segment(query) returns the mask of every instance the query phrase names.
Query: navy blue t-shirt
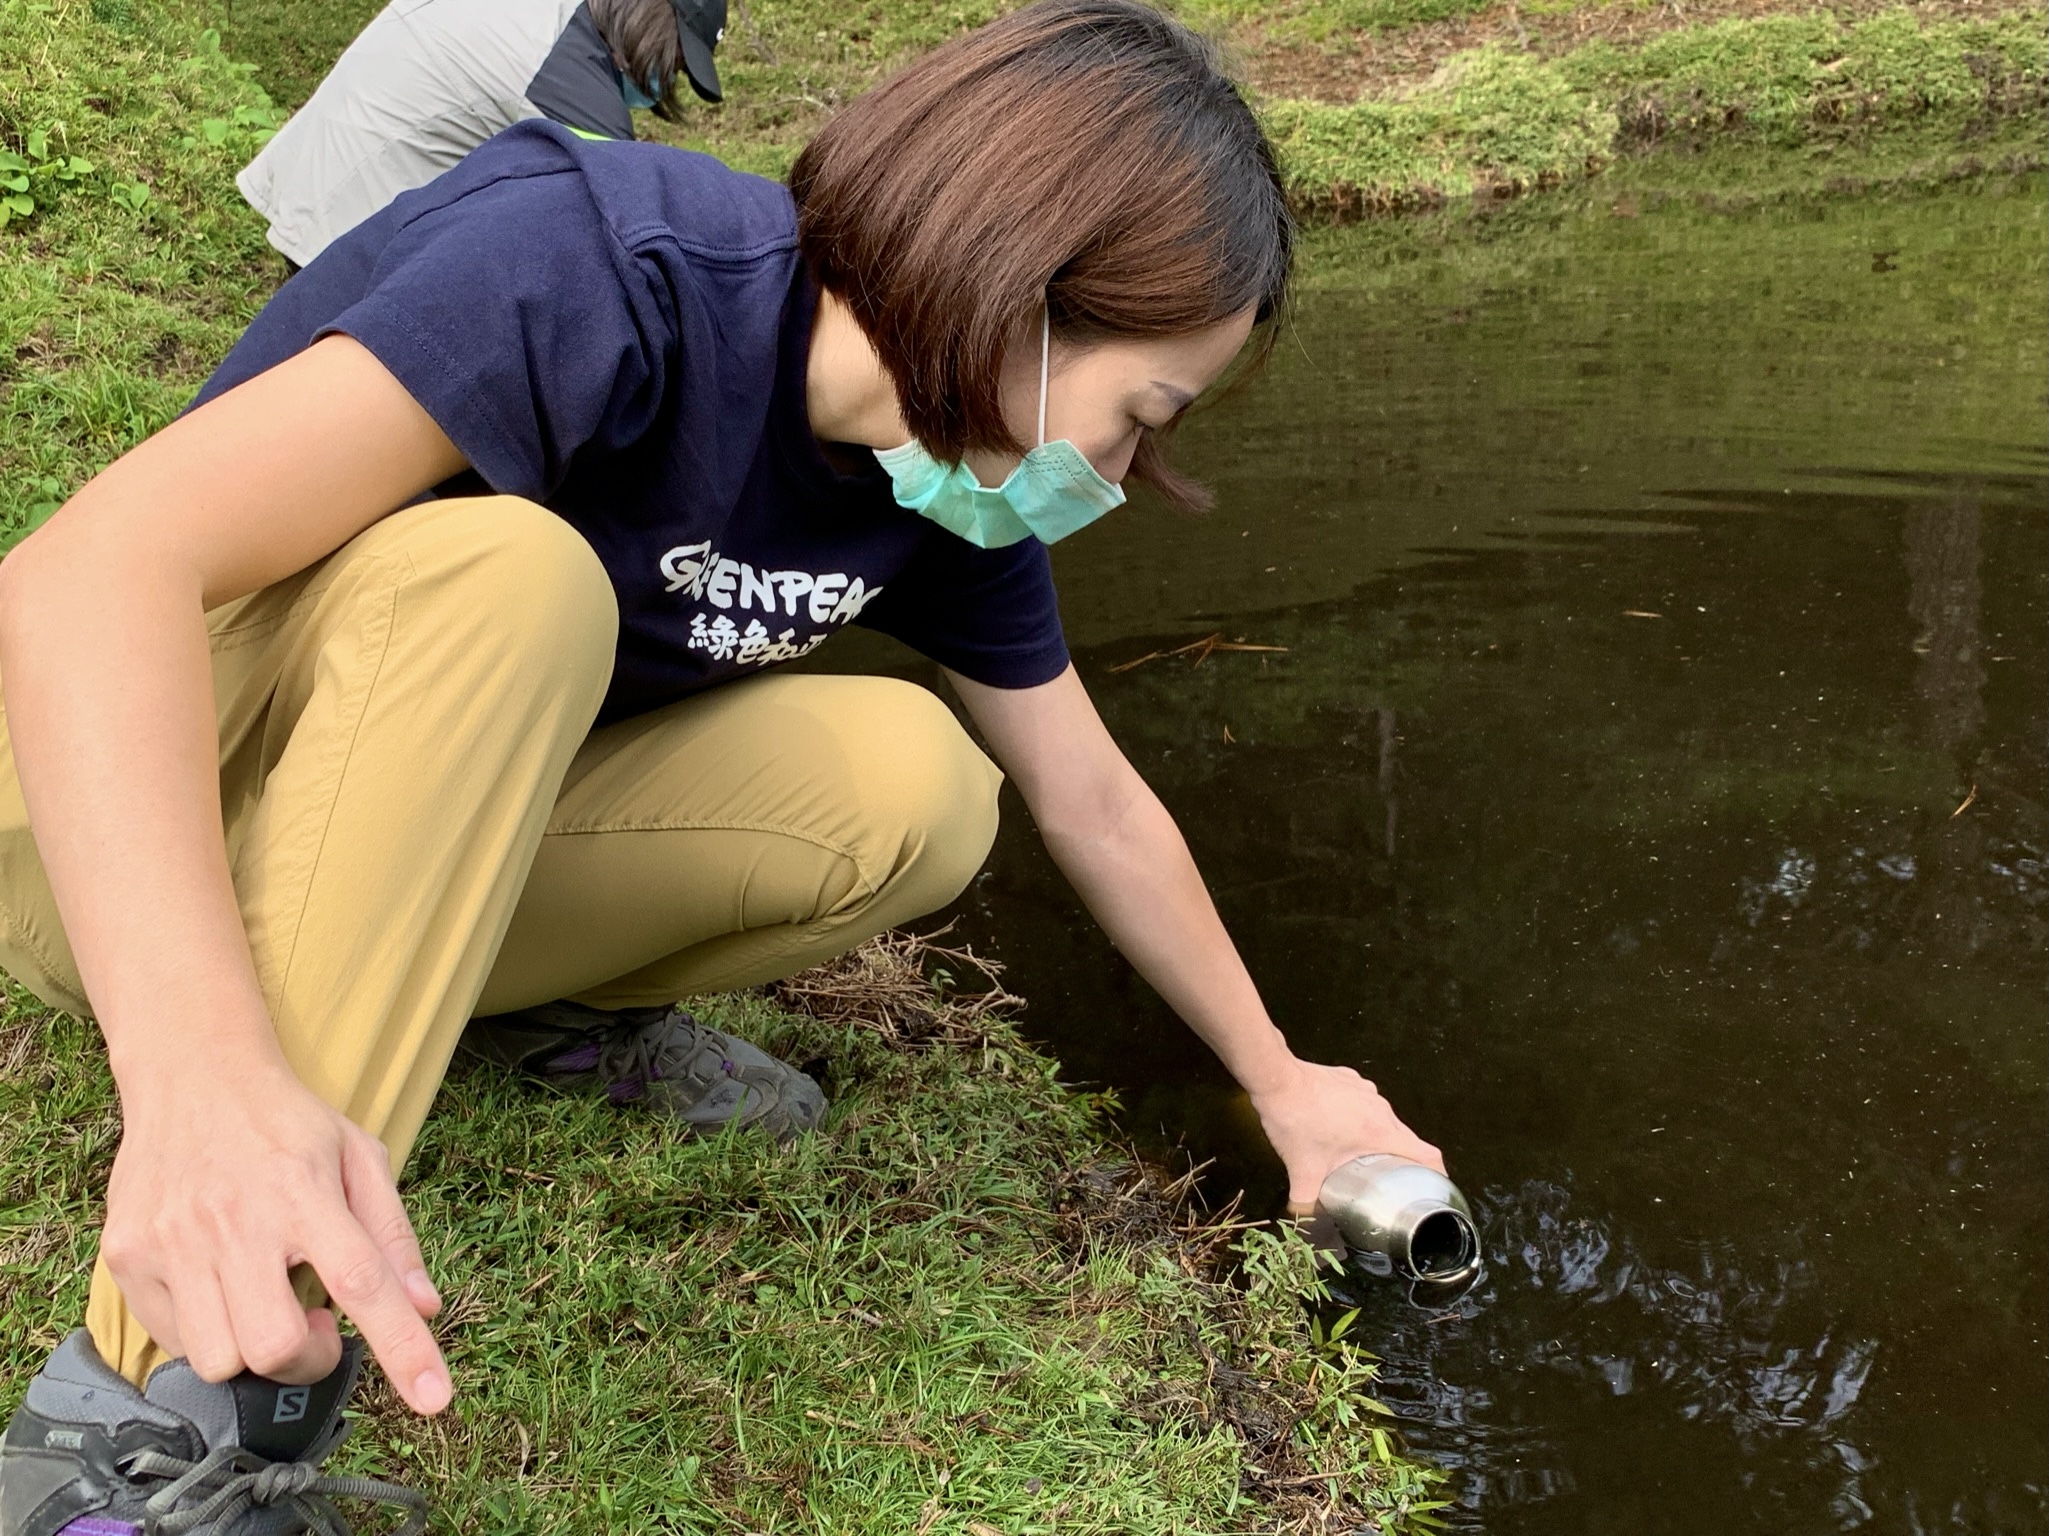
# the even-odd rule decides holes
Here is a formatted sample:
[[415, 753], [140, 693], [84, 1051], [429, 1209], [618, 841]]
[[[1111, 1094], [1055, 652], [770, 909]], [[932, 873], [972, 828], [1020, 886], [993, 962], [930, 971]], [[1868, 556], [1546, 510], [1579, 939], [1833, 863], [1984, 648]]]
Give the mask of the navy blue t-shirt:
[[795, 209], [786, 188], [698, 155], [656, 145], [585, 141], [552, 124], [528, 120], [498, 135], [427, 187], [406, 194], [331, 245], [268, 304], [195, 399], [195, 406], [335, 332], [350, 335], [375, 354], [463, 453], [473, 472], [441, 494], [486, 488], [550, 507], [584, 535], [609, 572], [621, 614], [617, 661], [601, 721], [631, 715], [804, 654], [850, 621], [889, 633], [962, 675], [1001, 688], [1031, 687], [1057, 677], [1068, 664], [1045, 547], [1036, 540], [986, 552], [896, 505], [879, 464], [845, 475], [828, 463], [808, 427], [804, 377], [817, 294], [797, 254]]

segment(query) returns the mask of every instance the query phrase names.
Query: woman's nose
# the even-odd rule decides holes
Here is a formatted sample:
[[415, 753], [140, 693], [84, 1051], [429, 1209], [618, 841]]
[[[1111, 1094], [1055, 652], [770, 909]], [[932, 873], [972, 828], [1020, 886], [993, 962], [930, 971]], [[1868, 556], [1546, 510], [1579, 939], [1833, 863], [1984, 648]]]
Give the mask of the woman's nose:
[[1113, 484], [1120, 484], [1129, 472], [1139, 439], [1139, 432], [1134, 430], [1113, 447], [1107, 455], [1095, 458], [1091, 461], [1098, 474]]

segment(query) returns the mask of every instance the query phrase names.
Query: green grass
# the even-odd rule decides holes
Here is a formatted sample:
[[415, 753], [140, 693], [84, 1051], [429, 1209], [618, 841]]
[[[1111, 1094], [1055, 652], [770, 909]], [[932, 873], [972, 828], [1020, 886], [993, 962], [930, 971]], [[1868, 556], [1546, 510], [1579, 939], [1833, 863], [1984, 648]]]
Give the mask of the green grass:
[[1943, 117], [2040, 109], [2049, 85], [2049, 33], [2037, 13], [2017, 11], [1990, 20], [1923, 23], [1902, 9], [1847, 26], [1821, 15], [1763, 17], [1665, 34], [1632, 51], [1601, 43], [1562, 57], [1558, 67], [1572, 87], [1612, 99], [1629, 133], [1639, 138], [1738, 126], [1781, 143], [1800, 141], [1831, 125], [1884, 123], [1926, 114]]
[[[1174, 8], [1195, 26], [1229, 39], [1254, 33], [1262, 41], [1287, 45], [1340, 46], [1354, 34], [1388, 32], [1488, 10], [1496, 0], [1184, 0]], [[1612, 3], [1616, 0], [1590, 0], [1594, 3]], [[1589, 0], [1565, 0], [1569, 3], [1585, 3]]]
[[[1132, 1166], [1105, 1137], [1104, 1102], [1072, 1091], [1005, 1021], [964, 1006], [931, 1008], [932, 993], [886, 949], [832, 1000], [881, 998], [831, 1022], [746, 996], [709, 1003], [714, 1019], [797, 1061], [821, 1061], [836, 1104], [825, 1133], [785, 1152], [750, 1137], [686, 1141], [656, 1123], [481, 1070], [450, 1080], [409, 1165], [408, 1202], [448, 1305], [440, 1324], [458, 1386], [452, 1411], [424, 1426], [400, 1412], [380, 1381], [342, 1463], [430, 1491], [440, 1529], [467, 1532], [616, 1532], [1129, 1533], [1352, 1530], [1371, 1517], [1403, 1530], [1433, 1506], [1433, 1479], [1401, 1460], [1370, 1404], [1361, 1360], [1314, 1344], [1301, 1301], [1314, 1282], [1301, 1241], [1249, 1234], [1237, 1282], [1216, 1276], [1227, 1232], [1190, 1227], [1175, 1195]], [[47, 1351], [81, 1316], [93, 1227], [117, 1128], [110, 1080], [91, 1028], [12, 992], [0, 1028], [0, 1342], [9, 1406]]]
[[[1633, 51], [1595, 42], [1553, 58], [1492, 46], [1453, 56], [1431, 81], [1412, 91], [1346, 105], [1277, 99], [1260, 102], [1297, 204], [1312, 215], [1402, 210], [1486, 191], [1522, 192], [1584, 179], [1636, 147], [1668, 136], [1730, 131], [1780, 145], [1936, 117], [1958, 132], [1974, 117], [2036, 113], [2049, 98], [2049, 42], [2038, 7], [1979, 21], [1922, 21], [1903, 9], [1849, 25], [1822, 13], [1752, 18], [1676, 29]], [[777, 177], [825, 115], [921, 49], [1002, 9], [988, 0], [956, 6], [921, 0], [854, 8], [848, 23], [813, 0], [763, 0], [752, 7], [752, 26], [736, 19], [722, 55], [729, 104], [651, 131]], [[1477, 0], [1311, 0], [1268, 14], [1243, 0], [1191, 0], [1180, 8], [1192, 23], [1226, 38], [1255, 23], [1272, 35], [1318, 41], [1351, 33], [1394, 30], [1485, 7]]]
[[[2043, 14], [2037, 5], [1982, 21], [1922, 21], [1903, 9], [1853, 25], [1788, 6], [1789, 13], [1673, 30], [1634, 50], [1597, 42], [1554, 59], [1482, 51], [1453, 59], [1437, 80], [1410, 94], [1349, 105], [1275, 100], [1264, 103], [1286, 154], [1291, 185], [1305, 207], [1330, 211], [1399, 209], [1488, 189], [1524, 190], [1581, 178], [1631, 145], [1670, 133], [1734, 129], [1787, 142], [1852, 123], [1870, 126], [1928, 113], [1956, 117], [2039, 108], [2049, 87]], [[828, 113], [918, 53], [1013, 6], [1010, 0], [751, 0], [734, 8], [721, 60], [728, 101], [718, 109], [691, 103], [679, 125], [648, 123], [642, 131], [713, 152], [739, 166], [778, 177]], [[1329, 45], [1360, 34], [1387, 33], [1489, 9], [1494, 0], [1182, 0], [1174, 6], [1190, 23], [1223, 39]], [[352, 0], [316, 11], [301, 0], [241, 0], [211, 11], [233, 57], [257, 62], [264, 86], [288, 107], [310, 95], [329, 58], [377, 8], [376, 0]], [[1644, 5], [1647, 0], [1553, 0], [1551, 12], [1604, 4]]]
[[1229, 32], [1240, 27], [1256, 27], [1264, 38], [1285, 44], [1330, 44], [1358, 32], [1377, 33], [1485, 11], [1494, 0], [1277, 0], [1192, 0], [1178, 8], [1193, 22], [1211, 30]]
[[220, 358], [283, 273], [231, 181], [275, 117], [249, 66], [230, 62], [211, 36], [181, 12], [102, 0], [0, 0], [0, 146], [22, 154], [35, 136], [50, 155], [85, 161], [90, 172], [33, 187], [34, 211], [0, 227], [0, 548], [12, 543], [94, 471], [171, 417]]
[[1555, 66], [1537, 57], [1486, 47], [1457, 57], [1427, 89], [1403, 100], [1362, 102], [1348, 107], [1306, 102], [1275, 102], [1264, 114], [1279, 151], [1291, 196], [1300, 207], [1344, 215], [1425, 205], [1495, 186], [1519, 190], [1579, 179], [1612, 155], [1619, 121], [1613, 108], [1593, 93], [1575, 90]]

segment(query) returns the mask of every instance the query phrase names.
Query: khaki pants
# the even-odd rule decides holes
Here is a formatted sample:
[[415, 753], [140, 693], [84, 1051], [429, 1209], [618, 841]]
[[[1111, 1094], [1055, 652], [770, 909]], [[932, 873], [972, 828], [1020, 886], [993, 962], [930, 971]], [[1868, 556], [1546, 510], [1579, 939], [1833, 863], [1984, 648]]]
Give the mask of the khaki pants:
[[[999, 774], [932, 694], [897, 680], [812, 675], [752, 678], [592, 732], [611, 669], [617, 622], [613, 590], [588, 544], [551, 512], [515, 498], [440, 500], [391, 515], [313, 568], [210, 614], [226, 845], [257, 972], [288, 1061], [307, 1085], [385, 1143], [397, 1168], [416, 1137], [467, 1019], [566, 997], [603, 1007], [656, 1004], [783, 977], [952, 900], [980, 866], [994, 837]], [[0, 715], [0, 965], [52, 1007], [91, 1013], [27, 823], [4, 717]], [[129, 1313], [103, 1264], [94, 1273], [87, 1323], [104, 1357], [138, 1384], [164, 1357]]]

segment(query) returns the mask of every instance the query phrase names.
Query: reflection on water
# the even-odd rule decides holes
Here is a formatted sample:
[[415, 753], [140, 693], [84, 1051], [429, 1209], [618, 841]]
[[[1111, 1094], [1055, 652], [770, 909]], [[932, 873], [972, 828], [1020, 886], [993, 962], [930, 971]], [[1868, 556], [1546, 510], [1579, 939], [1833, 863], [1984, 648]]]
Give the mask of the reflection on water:
[[[1569, 1462], [1544, 1453], [1543, 1441], [1509, 1422], [1502, 1397], [1480, 1381], [1462, 1387], [1475, 1334], [1488, 1340], [1489, 1368], [1552, 1373], [1593, 1397], [1655, 1394], [1677, 1422], [1733, 1434], [1751, 1456], [1776, 1457], [1791, 1449], [1807, 1478], [1831, 1491], [1827, 1507], [1841, 1525], [1854, 1528], [1872, 1516], [1861, 1476], [1874, 1462], [1848, 1421], [1872, 1372], [1880, 1342], [1824, 1327], [1813, 1337], [1790, 1337], [1784, 1318], [1794, 1302], [1811, 1302], [1818, 1278], [1806, 1262], [1779, 1262], [1762, 1274], [1747, 1272], [1736, 1240], [1704, 1243], [1686, 1267], [1660, 1266], [1612, 1236], [1607, 1224], [1574, 1213], [1568, 1190], [1533, 1180], [1518, 1188], [1487, 1191], [1493, 1276], [1450, 1315], [1397, 1307], [1378, 1289], [1347, 1288], [1343, 1300], [1361, 1305], [1387, 1362], [1380, 1378], [1382, 1398], [1413, 1424], [1428, 1426], [1424, 1442], [1436, 1461], [1458, 1471], [1467, 1508], [1499, 1511], [1573, 1492], [1578, 1486]], [[1530, 1325], [1547, 1313], [1559, 1334], [1536, 1340]], [[1605, 1337], [1588, 1340], [1590, 1309], [1615, 1308], [1595, 1325]]]
[[[1371, 1291], [1366, 1329], [1414, 1448], [1456, 1471], [1462, 1522], [1490, 1532], [2029, 1532], [2049, 1526], [2043, 1316], [2049, 1309], [2044, 953], [2049, 931], [2044, 701], [2049, 692], [2049, 456], [2042, 451], [2044, 263], [2039, 184], [1709, 215], [1683, 207], [1622, 221], [1590, 199], [1482, 255], [1359, 269], [1363, 291], [1312, 294], [1272, 376], [1191, 429], [1187, 454], [1222, 492], [1218, 512], [1191, 523], [1139, 505], [1061, 546], [1061, 585], [1083, 675], [1120, 740], [1180, 819], [1272, 1009], [1301, 1050], [1367, 1070], [1478, 1193], [1490, 1278], [1455, 1309], [1421, 1313]], [[961, 909], [1074, 1077], [1114, 1084], [1138, 1136], [1216, 1161], [1210, 1185], [1277, 1205], [1278, 1173], [1230, 1083], [1091, 930], [1013, 804], [994, 859]], [[1213, 633], [1285, 649], [1114, 665]]]

